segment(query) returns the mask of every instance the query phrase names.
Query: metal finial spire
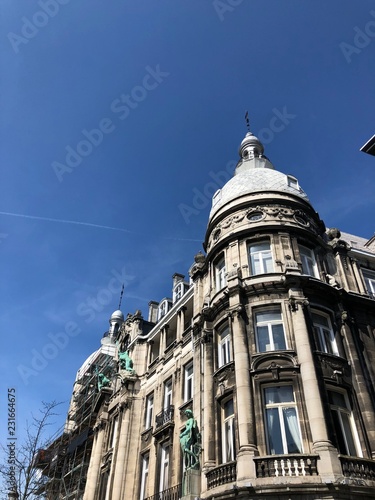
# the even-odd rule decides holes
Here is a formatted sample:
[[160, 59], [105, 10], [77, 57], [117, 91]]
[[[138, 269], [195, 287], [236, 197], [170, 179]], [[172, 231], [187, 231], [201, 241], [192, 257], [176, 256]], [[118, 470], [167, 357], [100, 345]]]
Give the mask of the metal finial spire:
[[118, 308], [120, 311], [121, 307], [122, 300], [124, 289], [124, 284], [122, 284], [122, 288], [121, 290], [119, 304]]
[[248, 132], [250, 132], [250, 124], [248, 111], [246, 111], [245, 117], [247, 129], [248, 129]]

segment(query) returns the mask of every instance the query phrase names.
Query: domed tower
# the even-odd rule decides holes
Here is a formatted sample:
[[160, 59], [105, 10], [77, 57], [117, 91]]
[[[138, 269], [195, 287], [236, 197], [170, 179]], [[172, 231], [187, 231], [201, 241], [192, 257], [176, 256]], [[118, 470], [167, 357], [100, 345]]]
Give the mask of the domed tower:
[[[190, 272], [195, 285], [194, 310], [196, 330], [202, 330], [204, 383], [202, 410], [204, 422], [203, 460], [208, 493], [220, 496], [229, 486], [217, 480], [220, 475], [236, 478], [236, 488], [245, 488], [248, 483], [256, 488], [269, 487], [270, 494], [279, 494], [281, 483], [289, 482], [299, 495], [306, 495], [313, 483], [318, 491], [329, 493], [327, 485], [344, 481], [345, 455], [369, 460], [375, 443], [373, 413], [362, 418], [355, 398], [356, 386], [347, 349], [352, 340], [351, 333], [346, 331], [341, 320], [345, 307], [342, 296], [343, 278], [337, 258], [324, 224], [294, 176], [277, 171], [264, 153], [260, 140], [249, 131], [239, 147], [240, 157], [233, 178], [214, 194], [204, 245], [206, 256], [199, 254]], [[368, 394], [363, 398], [372, 404]]]

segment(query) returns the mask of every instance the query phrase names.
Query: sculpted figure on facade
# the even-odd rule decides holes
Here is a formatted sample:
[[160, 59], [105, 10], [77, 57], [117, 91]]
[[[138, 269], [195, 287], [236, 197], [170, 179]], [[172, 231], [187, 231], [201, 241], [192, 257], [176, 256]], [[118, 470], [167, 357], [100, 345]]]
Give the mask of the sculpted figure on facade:
[[199, 456], [201, 449], [201, 437], [198, 428], [197, 422], [194, 416], [192, 411], [188, 409], [184, 412], [188, 419], [186, 423], [185, 429], [180, 433], [180, 442], [183, 453], [184, 463], [186, 470], [199, 468]]

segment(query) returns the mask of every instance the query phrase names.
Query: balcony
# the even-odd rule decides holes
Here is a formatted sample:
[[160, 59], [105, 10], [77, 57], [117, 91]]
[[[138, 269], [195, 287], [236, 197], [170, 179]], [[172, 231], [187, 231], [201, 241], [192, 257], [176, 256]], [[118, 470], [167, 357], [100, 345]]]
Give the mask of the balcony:
[[261, 478], [266, 477], [287, 477], [310, 476], [317, 475], [317, 463], [318, 455], [274, 455], [276, 456], [271, 456], [253, 459], [256, 464], [257, 477]]
[[182, 495], [182, 484], [179, 484], [175, 486], [162, 491], [152, 496], [147, 497], [145, 500], [180, 500]]
[[208, 489], [211, 489], [228, 483], [232, 483], [236, 481], [236, 462], [228, 462], [217, 467], [213, 469], [206, 473]]
[[174, 407], [175, 406], [171, 405], [169, 407], [164, 409], [155, 417], [156, 429], [157, 429], [173, 421], [174, 411]]
[[152, 434], [156, 441], [160, 442], [166, 439], [172, 439], [173, 436], [174, 424], [173, 418], [174, 414], [174, 406], [170, 405], [169, 407], [162, 410], [155, 418], [155, 429]]
[[342, 468], [343, 474], [346, 478], [352, 478], [364, 480], [368, 480], [375, 481], [375, 461], [373, 460], [361, 458], [346, 456], [339, 456]]

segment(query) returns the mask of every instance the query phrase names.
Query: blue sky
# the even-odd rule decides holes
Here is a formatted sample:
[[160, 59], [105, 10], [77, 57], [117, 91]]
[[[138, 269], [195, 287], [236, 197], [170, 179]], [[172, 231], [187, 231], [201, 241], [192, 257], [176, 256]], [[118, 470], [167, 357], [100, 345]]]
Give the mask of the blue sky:
[[[1, 60], [0, 239], [1, 265], [1, 297], [0, 324], [3, 347], [1, 351], [0, 414], [5, 414], [7, 387], [16, 387], [19, 433], [30, 414], [41, 406], [41, 401], [69, 401], [75, 373], [86, 357], [99, 346], [111, 312], [117, 308], [121, 283], [126, 282], [122, 308], [125, 313], [141, 309], [146, 318], [148, 301], [170, 296], [173, 272], [186, 273], [202, 246], [209, 210], [209, 198], [238, 156], [238, 147], [246, 131], [244, 113], [249, 110], [252, 131], [264, 140], [265, 152], [278, 170], [295, 175], [327, 225], [368, 238], [373, 236], [375, 159], [358, 150], [374, 132], [375, 32], [375, 9], [372, 1], [326, 0], [159, 0], [101, 2], [97, 0], [23, 1], [3, 0], [0, 39]], [[65, 419], [66, 404], [56, 426]], [[5, 422], [1, 422], [0, 438], [5, 433]]]

